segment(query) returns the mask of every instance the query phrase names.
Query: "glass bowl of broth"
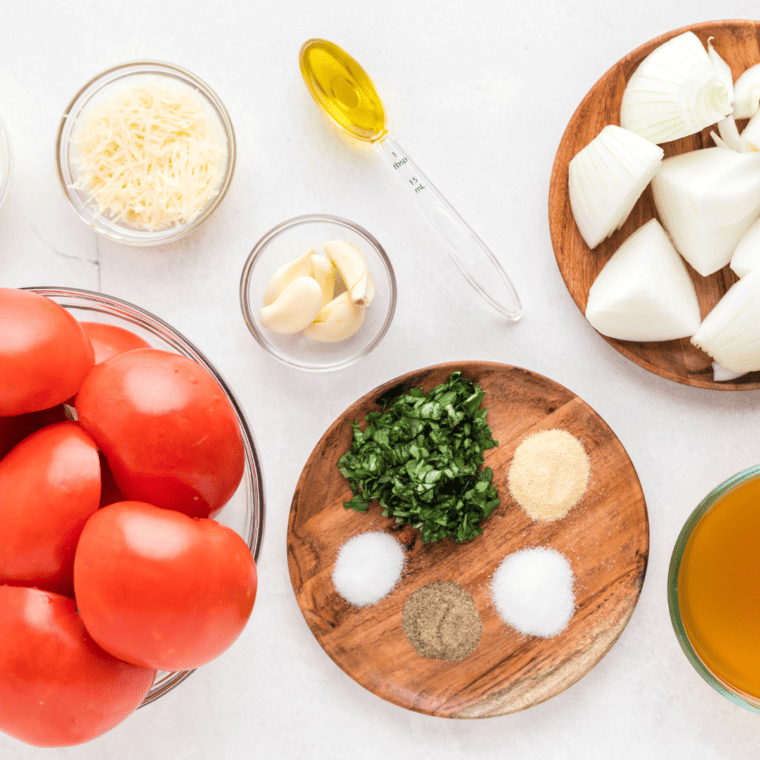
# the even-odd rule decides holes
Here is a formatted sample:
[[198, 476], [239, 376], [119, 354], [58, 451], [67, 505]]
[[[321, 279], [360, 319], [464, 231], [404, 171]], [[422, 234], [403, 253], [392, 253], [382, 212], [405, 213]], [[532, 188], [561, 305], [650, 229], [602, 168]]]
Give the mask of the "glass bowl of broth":
[[671, 559], [668, 580], [668, 601], [672, 623], [682, 649], [699, 675], [722, 696], [752, 712], [760, 712], [760, 535], [760, 464], [740, 472], [722, 483], [706, 496], [688, 518], [676, 542]]

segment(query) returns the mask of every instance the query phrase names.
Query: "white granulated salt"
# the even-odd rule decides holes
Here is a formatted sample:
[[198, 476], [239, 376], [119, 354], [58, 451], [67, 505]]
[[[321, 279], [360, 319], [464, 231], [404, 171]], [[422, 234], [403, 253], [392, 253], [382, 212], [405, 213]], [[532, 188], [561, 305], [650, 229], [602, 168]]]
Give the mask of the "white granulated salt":
[[332, 577], [336, 590], [349, 603], [361, 607], [376, 603], [390, 592], [400, 579], [405, 562], [405, 553], [401, 544], [389, 534], [382, 532], [368, 532], [354, 537], [342, 545], [338, 553]]
[[555, 636], [566, 628], [575, 611], [575, 598], [573, 590], [574, 577], [570, 564], [564, 556], [555, 550], [538, 547], [516, 552], [507, 556], [494, 573], [491, 590], [494, 607], [507, 624], [526, 634], [547, 638]]

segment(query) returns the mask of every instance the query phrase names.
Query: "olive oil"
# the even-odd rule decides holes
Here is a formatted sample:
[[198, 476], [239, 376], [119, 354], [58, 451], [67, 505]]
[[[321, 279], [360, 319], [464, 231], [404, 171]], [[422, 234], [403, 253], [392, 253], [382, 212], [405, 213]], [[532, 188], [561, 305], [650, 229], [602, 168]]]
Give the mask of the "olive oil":
[[362, 67], [350, 56], [338, 46], [326, 40], [314, 39], [304, 43], [299, 57], [301, 72], [309, 91], [317, 102], [336, 122], [353, 136], [366, 141], [374, 142], [386, 133], [384, 108], [371, 80]]
[[311, 39], [302, 46], [299, 56], [301, 73], [309, 91], [319, 107], [339, 126], [355, 138], [371, 143], [400, 182], [430, 225], [461, 272], [484, 300], [510, 321], [518, 321], [523, 310], [518, 295], [497, 258], [455, 210], [435, 188], [396, 141], [387, 134], [384, 108], [372, 81], [361, 66], [345, 51], [335, 44], [323, 39]]
[[690, 643], [703, 664], [725, 685], [755, 701], [760, 700], [760, 476], [756, 476], [728, 491], [705, 513], [696, 525], [685, 547], [678, 574], [678, 598], [680, 614]]

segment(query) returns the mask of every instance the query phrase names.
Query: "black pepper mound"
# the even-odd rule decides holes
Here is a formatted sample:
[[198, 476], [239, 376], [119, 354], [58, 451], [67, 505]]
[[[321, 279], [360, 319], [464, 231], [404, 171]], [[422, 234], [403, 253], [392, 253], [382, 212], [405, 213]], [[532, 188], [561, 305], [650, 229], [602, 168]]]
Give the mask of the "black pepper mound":
[[451, 661], [458, 661], [472, 654], [477, 647], [482, 631], [482, 624], [472, 596], [457, 584], [451, 583], [434, 582], [415, 591], [403, 606], [402, 627], [409, 642], [420, 656]]

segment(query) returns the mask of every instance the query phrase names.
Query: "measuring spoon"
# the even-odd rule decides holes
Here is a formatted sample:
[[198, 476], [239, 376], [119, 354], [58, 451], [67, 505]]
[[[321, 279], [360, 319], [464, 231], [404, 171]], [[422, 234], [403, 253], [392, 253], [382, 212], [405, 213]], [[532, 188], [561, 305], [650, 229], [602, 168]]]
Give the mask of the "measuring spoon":
[[403, 185], [442, 243], [461, 272], [478, 293], [498, 312], [512, 321], [520, 320], [522, 312], [519, 298], [508, 276], [492, 252], [425, 176], [401, 147], [387, 132], [383, 105], [370, 78], [359, 64], [340, 47], [324, 39], [311, 39], [302, 46], [299, 57], [301, 73], [310, 92], [321, 109], [353, 137], [371, 143]]

